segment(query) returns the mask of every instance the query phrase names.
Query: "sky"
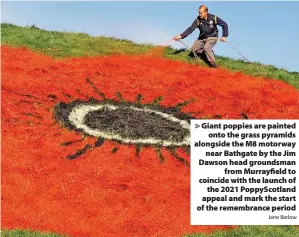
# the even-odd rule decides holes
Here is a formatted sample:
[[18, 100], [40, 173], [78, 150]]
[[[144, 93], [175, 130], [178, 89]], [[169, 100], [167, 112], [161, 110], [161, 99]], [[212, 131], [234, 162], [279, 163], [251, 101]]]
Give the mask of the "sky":
[[[148, 43], [160, 45], [168, 43], [176, 49], [187, 48], [179, 42], [170, 41], [174, 36], [180, 34], [189, 27], [197, 15], [199, 6], [203, 4], [207, 5], [210, 13], [215, 15], [227, 22], [229, 29], [228, 43], [218, 42], [214, 48], [215, 54], [236, 59], [242, 59], [238, 52], [251, 61], [271, 65], [291, 71], [299, 72], [299, 49], [298, 45], [299, 39], [299, 2], [293, 1], [288, 2], [230, 1], [194, 1], [190, 2], [182, 1], [143, 1], [117, 2], [91, 1], [87, 2], [69, 1], [65, 2], [59, 1], [23, 1], [19, 2], [13, 1], [1, 1], [1, 23], [10, 23], [20, 26], [33, 25], [46, 30], [81, 32], [94, 36], [108, 36], [131, 40], [138, 43]], [[199, 35], [198, 28], [193, 33], [182, 41], [190, 48]], [[222, 35], [222, 28], [218, 26], [220, 38]]]

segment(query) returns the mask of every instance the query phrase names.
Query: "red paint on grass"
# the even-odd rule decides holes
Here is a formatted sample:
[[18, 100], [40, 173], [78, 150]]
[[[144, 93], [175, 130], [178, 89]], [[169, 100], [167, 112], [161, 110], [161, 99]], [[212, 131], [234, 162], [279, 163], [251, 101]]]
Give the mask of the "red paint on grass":
[[[76, 89], [87, 95], [101, 99], [84, 80], [88, 76], [109, 99], [116, 99], [115, 93], [120, 92], [125, 100], [133, 102], [139, 93], [143, 95], [143, 103], [149, 103], [159, 96], [163, 96], [162, 106], [172, 106], [194, 97], [197, 101], [182, 108], [186, 112], [200, 112], [196, 117], [221, 115], [223, 118], [238, 119], [243, 112], [251, 119], [299, 119], [299, 93], [295, 88], [281, 81], [254, 78], [240, 73], [236, 74], [220, 69], [207, 69], [156, 57], [144, 56], [115, 56], [67, 59], [60, 61], [56, 61], [46, 56], [35, 54], [24, 48], [19, 49], [2, 46], [2, 200], [2, 228], [18, 228], [49, 231], [74, 236], [181, 236], [186, 233], [209, 232], [218, 229], [233, 228], [228, 226], [190, 226], [189, 169], [182, 165], [165, 150], [161, 151], [167, 160], [164, 165], [160, 164], [156, 154], [152, 148], [142, 149], [138, 160], [135, 155], [135, 148], [124, 145], [114, 154], [110, 151], [117, 145], [110, 141], [105, 141], [103, 146], [88, 152], [83, 156], [74, 160], [66, 160], [66, 156], [85, 146], [86, 143], [94, 144], [96, 138], [88, 138], [84, 142], [65, 147], [59, 143], [80, 138], [80, 134], [64, 129], [54, 121], [52, 113], [55, 102], [51, 102], [47, 95], [57, 95], [57, 101], [71, 102], [63, 93], [70, 95], [75, 99], [86, 99]], [[180, 149], [179, 154], [189, 161], [188, 156]], [[40, 99], [30, 98], [19, 94], [31, 95]]]

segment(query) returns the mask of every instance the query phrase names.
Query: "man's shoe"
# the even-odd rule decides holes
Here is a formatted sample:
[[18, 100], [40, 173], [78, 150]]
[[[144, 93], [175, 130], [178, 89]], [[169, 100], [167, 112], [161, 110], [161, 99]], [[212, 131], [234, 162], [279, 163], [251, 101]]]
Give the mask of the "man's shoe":
[[213, 64], [210, 64], [210, 67], [213, 68], [217, 68], [217, 65]]

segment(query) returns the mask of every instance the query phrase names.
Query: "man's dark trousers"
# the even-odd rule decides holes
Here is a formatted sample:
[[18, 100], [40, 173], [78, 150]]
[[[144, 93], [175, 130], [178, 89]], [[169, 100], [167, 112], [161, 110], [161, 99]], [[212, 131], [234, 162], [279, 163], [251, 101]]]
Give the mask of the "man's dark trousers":
[[218, 40], [218, 37], [209, 37], [211, 38], [203, 39], [199, 40], [201, 39], [196, 40], [191, 48], [191, 49], [194, 53], [202, 55], [202, 54], [204, 51], [206, 55], [211, 67], [216, 67], [216, 62], [213, 50], [212, 50]]

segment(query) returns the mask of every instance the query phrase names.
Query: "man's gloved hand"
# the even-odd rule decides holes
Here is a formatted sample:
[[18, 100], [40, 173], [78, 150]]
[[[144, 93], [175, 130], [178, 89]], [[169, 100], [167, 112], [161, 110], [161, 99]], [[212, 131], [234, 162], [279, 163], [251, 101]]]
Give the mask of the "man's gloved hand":
[[222, 37], [221, 36], [220, 41], [225, 42], [226, 42], [226, 37]]
[[173, 40], [177, 41], [181, 39], [182, 38], [179, 34], [178, 36], [174, 36]]

